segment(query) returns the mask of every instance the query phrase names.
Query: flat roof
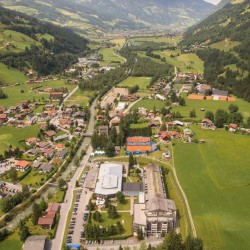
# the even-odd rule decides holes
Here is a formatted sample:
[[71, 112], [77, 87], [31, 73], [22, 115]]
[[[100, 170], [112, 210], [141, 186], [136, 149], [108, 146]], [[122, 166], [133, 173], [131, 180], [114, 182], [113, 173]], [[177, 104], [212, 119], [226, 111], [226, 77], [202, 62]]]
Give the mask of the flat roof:
[[100, 168], [98, 178], [96, 185], [95, 192], [96, 194], [105, 195], [112, 195], [122, 190], [122, 180], [123, 166], [122, 164], [114, 163], [104, 163], [100, 165]]
[[135, 183], [129, 182], [124, 182], [123, 185], [122, 190], [125, 191], [131, 192], [129, 191], [142, 192], [143, 190], [143, 183], [141, 182], [133, 182]]
[[23, 246], [23, 250], [44, 250], [47, 237], [46, 235], [32, 235], [34, 236], [29, 236], [26, 240]]
[[134, 217], [133, 215], [134, 220], [133, 222], [134, 224], [146, 226], [146, 222], [147, 222], [145, 211], [146, 207], [145, 204], [134, 204]]

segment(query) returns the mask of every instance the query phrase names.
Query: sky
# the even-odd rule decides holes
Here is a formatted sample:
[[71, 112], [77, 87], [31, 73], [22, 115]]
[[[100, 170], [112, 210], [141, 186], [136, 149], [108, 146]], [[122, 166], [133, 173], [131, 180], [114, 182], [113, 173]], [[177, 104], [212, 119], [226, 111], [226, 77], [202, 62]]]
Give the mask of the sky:
[[213, 4], [217, 4], [222, 0], [204, 0]]

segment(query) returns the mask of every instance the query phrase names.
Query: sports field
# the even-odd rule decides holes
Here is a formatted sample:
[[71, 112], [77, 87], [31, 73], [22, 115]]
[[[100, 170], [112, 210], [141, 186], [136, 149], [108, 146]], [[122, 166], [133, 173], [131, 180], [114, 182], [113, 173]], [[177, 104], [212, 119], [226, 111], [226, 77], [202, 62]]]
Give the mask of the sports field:
[[249, 221], [250, 213], [249, 207], [250, 203], [248, 198], [250, 195], [250, 159], [249, 155], [250, 149], [250, 138], [247, 136], [230, 133], [224, 130], [218, 130], [214, 131], [202, 130], [196, 125], [191, 128], [195, 133], [198, 138], [205, 138], [206, 144], [176, 144], [174, 148], [175, 163], [179, 180], [187, 196], [190, 205], [198, 236], [202, 238], [207, 249], [220, 250], [250, 249], [250, 243], [249, 239], [250, 225]]
[[140, 89], [140, 90], [145, 91], [143, 90], [147, 90], [147, 86], [148, 86], [151, 80], [151, 78], [149, 77], [129, 77], [123, 81], [122, 82], [118, 84], [118, 86], [123, 87], [132, 87], [136, 85], [138, 85]]

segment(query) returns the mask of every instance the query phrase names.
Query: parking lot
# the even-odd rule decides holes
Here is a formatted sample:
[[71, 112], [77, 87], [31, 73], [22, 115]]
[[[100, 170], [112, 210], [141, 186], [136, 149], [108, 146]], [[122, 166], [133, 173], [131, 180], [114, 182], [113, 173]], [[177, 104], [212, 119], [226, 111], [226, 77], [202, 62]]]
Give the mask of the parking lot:
[[69, 229], [67, 237], [67, 243], [80, 244], [80, 243], [84, 238], [84, 226], [86, 222], [87, 218], [88, 211], [87, 207], [89, 200], [91, 197], [93, 193], [93, 191], [91, 191], [87, 188], [85, 186], [87, 182], [93, 178], [92, 173], [93, 175], [92, 171], [95, 166], [92, 164], [89, 171], [86, 171], [81, 178], [79, 182], [79, 186], [76, 190], [76, 194], [75, 201], [73, 205], [72, 215], [70, 220]]
[[0, 189], [1, 195], [0, 195], [2, 198], [5, 197], [10, 197], [19, 192], [21, 192], [22, 188], [22, 186], [18, 184], [14, 184], [6, 182], [0, 182]]
[[13, 165], [14, 163], [14, 162], [9, 160], [5, 160], [5, 161], [0, 162], [0, 175], [4, 174], [6, 171], [10, 170], [11, 167], [15, 165]]

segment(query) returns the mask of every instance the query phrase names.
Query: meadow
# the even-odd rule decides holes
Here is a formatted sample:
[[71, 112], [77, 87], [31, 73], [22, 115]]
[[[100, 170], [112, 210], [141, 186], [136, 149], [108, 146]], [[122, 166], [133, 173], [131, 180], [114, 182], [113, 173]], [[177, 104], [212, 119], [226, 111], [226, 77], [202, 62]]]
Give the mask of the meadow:
[[14, 84], [18, 82], [23, 83], [27, 81], [27, 77], [20, 71], [16, 69], [12, 68], [10, 68], [4, 64], [2, 63], [0, 63], [0, 81], [4, 83]]
[[0, 154], [3, 154], [5, 150], [7, 150], [9, 147], [11, 145], [15, 147], [23, 148], [23, 145], [19, 142], [26, 139], [30, 137], [36, 137], [39, 131], [40, 130], [38, 125], [34, 125], [32, 126], [22, 128], [10, 127], [11, 126], [0, 127]]
[[[186, 104], [185, 106], [174, 107], [171, 111], [179, 111], [184, 117], [185, 118], [189, 118], [189, 112], [194, 109], [195, 109], [196, 113], [196, 118], [199, 119], [204, 119], [205, 113], [207, 111], [211, 111], [215, 113], [217, 109], [221, 109], [228, 110], [229, 105], [233, 103], [239, 106], [239, 112], [241, 112], [245, 119], [246, 120], [249, 116], [250, 118], [250, 103], [247, 102], [241, 99], [237, 98], [235, 102], [222, 101], [206, 100], [193, 100], [185, 98]], [[201, 107], [205, 109], [205, 111], [201, 111]], [[182, 95], [186, 97], [186, 94]]]
[[201, 237], [207, 249], [222, 250], [245, 249], [250, 249], [249, 233], [250, 229], [249, 219], [250, 213], [249, 206], [250, 184], [250, 160], [249, 156], [250, 148], [250, 138], [244, 135], [234, 134], [224, 130], [218, 130], [214, 131], [202, 130], [197, 126], [190, 127], [195, 133], [198, 138], [202, 138], [206, 140], [206, 144], [176, 144], [174, 147], [174, 154], [175, 164], [179, 180], [187, 196], [199, 238]]
[[124, 58], [123, 58], [117, 54], [115, 52], [115, 48], [117, 47], [113, 47], [111, 48], [105, 48], [100, 51], [100, 52], [103, 56], [104, 63], [103, 61], [101, 64], [101, 66], [111, 65], [119, 63], [123, 63], [125, 62]]
[[18, 232], [17, 229], [14, 233], [7, 237], [4, 241], [0, 241], [0, 249], [9, 250], [13, 250], [13, 249], [17, 250], [21, 250], [22, 248], [23, 243], [19, 238]]
[[151, 36], [153, 37], [148, 36], [146, 37], [131, 38], [130, 40], [132, 43], [137, 42], [154, 42], [159, 43], [164, 42], [172, 45], [176, 45], [180, 42], [182, 37], [180, 36], [173, 37], [161, 36]]
[[91, 97], [95, 94], [94, 91], [83, 91], [79, 89], [66, 101], [66, 104], [67, 106], [71, 104], [80, 104], [82, 106], [87, 106], [89, 105], [89, 101]]
[[147, 86], [148, 86], [151, 80], [151, 78], [149, 77], [129, 77], [127, 78], [123, 81], [118, 84], [119, 87], [132, 87], [136, 85], [138, 85], [141, 91], [143, 91], [147, 90]]
[[147, 109], [148, 110], [153, 110], [155, 108], [159, 110], [163, 107], [165, 106], [165, 102], [164, 101], [156, 100], [142, 99], [144, 100], [141, 100], [134, 105], [132, 106], [132, 110], [136, 109], [140, 107], [143, 107]]

